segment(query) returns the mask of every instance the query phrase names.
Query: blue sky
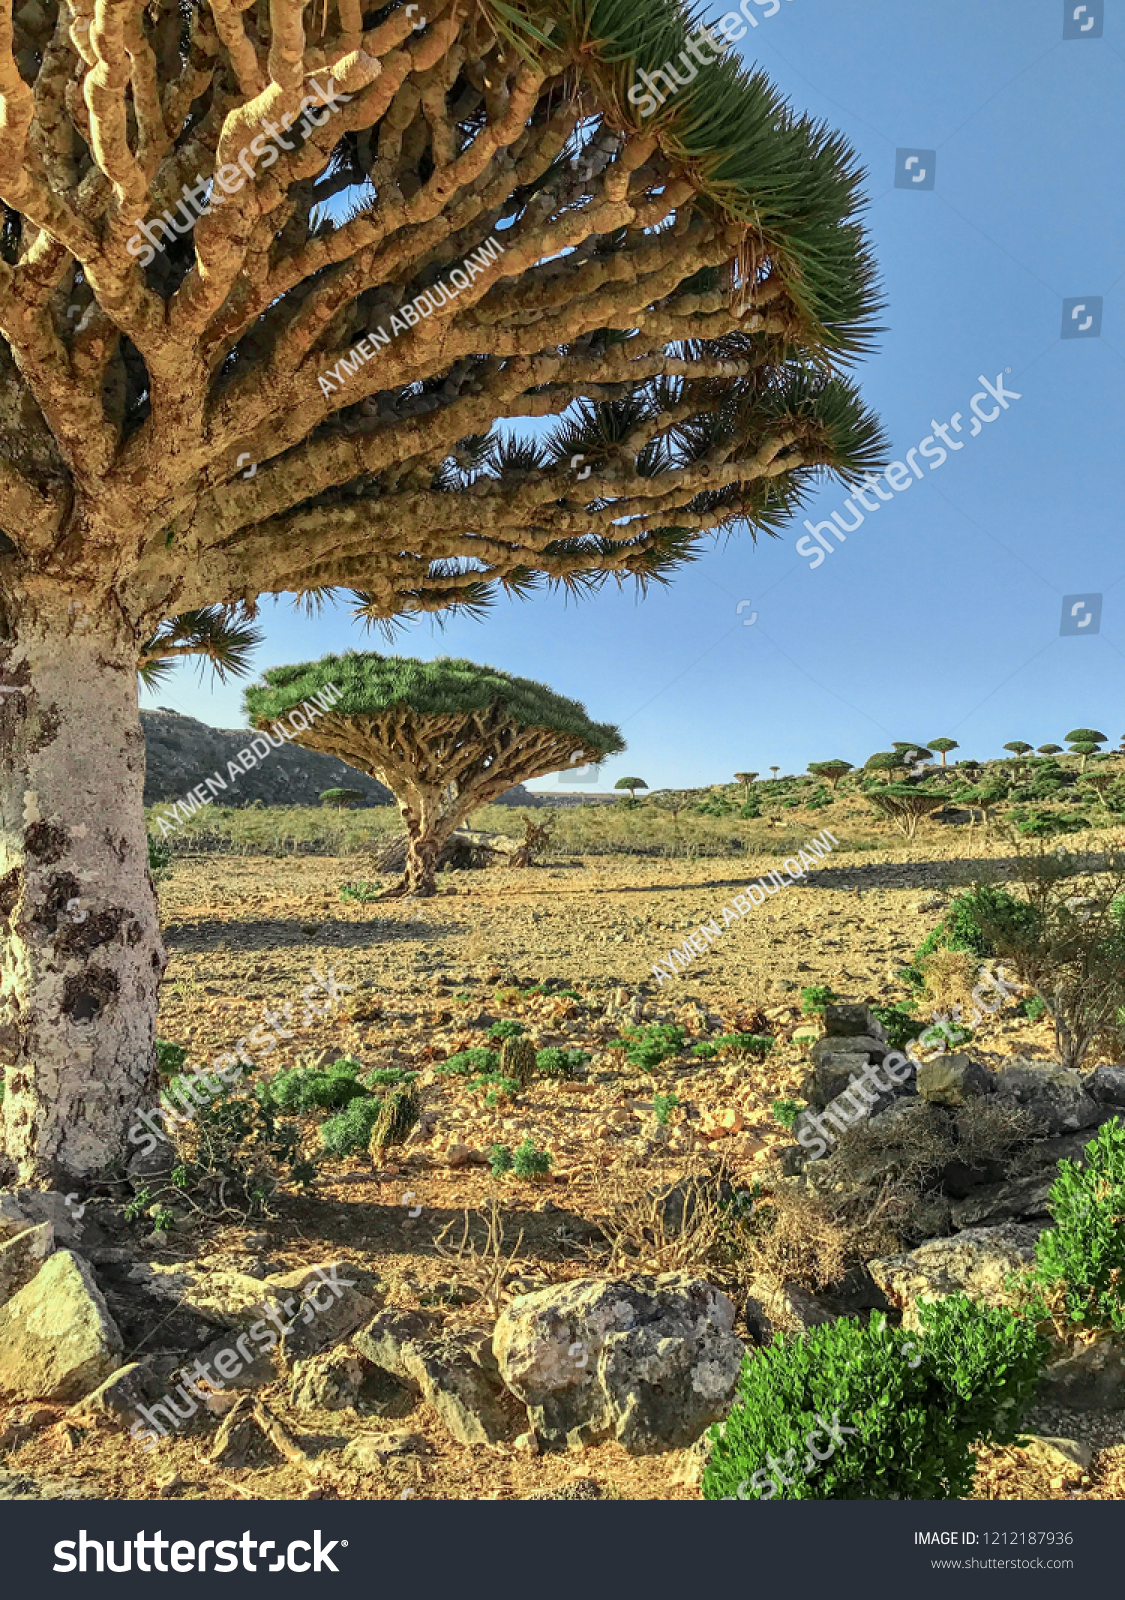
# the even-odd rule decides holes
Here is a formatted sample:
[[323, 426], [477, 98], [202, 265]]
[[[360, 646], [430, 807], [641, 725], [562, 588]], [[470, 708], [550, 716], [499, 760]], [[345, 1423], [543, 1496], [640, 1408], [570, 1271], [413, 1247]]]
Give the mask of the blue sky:
[[[1095, 19], [1085, 37], [1064, 40], [1064, 19], [1082, 0], [784, 0], [774, 15], [762, 0], [759, 26], [734, 48], [765, 68], [791, 102], [845, 132], [867, 170], [868, 219], [888, 301], [879, 351], [856, 374], [899, 459], [960, 411], [963, 448], [866, 519], [816, 570], [794, 548], [803, 526], [755, 546], [745, 533], [711, 544], [671, 585], [644, 598], [611, 588], [580, 604], [544, 593], [522, 602], [500, 599], [483, 624], [454, 618], [441, 633], [427, 621], [399, 636], [398, 654], [465, 656], [546, 682], [622, 728], [629, 750], [606, 765], [599, 788], [628, 772], [656, 787], [726, 781], [735, 770], [802, 772], [809, 761], [839, 756], [858, 764], [894, 739], [957, 738], [963, 755], [988, 759], [1009, 739], [1060, 743], [1072, 725], [1096, 726], [1116, 743], [1125, 731], [1125, 454], [1120, 441], [1125, 383], [1125, 126], [1125, 0], [1091, 0], [1073, 27]], [[267, 600], [257, 668], [352, 648], [388, 648], [337, 607], [311, 619]], [[215, 686], [187, 665], [142, 705], [165, 704], [220, 726], [242, 726], [240, 686]], [[998, 375], [1021, 397], [972, 439], [969, 400]], [[1060, 636], [1064, 596], [1103, 595], [1099, 631]], [[895, 188], [897, 151], [935, 151], [924, 187]], [[813, 523], [845, 510], [843, 489], [827, 483], [807, 512]], [[1061, 338], [1066, 301], [1086, 307], [1066, 324], [1085, 336]], [[728, 8], [707, 0], [703, 15], [714, 21]]]

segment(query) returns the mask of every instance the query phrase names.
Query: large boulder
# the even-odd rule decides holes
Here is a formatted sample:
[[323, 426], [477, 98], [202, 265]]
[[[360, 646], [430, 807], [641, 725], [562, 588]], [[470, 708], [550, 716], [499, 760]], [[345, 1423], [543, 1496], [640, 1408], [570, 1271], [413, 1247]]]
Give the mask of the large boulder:
[[411, 1343], [404, 1352], [404, 1365], [425, 1398], [454, 1439], [463, 1444], [492, 1444], [514, 1440], [526, 1426], [526, 1420], [502, 1383], [488, 1335], [476, 1330]]
[[992, 1092], [995, 1086], [993, 1075], [983, 1066], [962, 1053], [949, 1053], [921, 1063], [917, 1072], [917, 1091], [922, 1098], [932, 1103], [949, 1106], [963, 1106], [970, 1100]]
[[1125, 1065], [1102, 1063], [1082, 1081], [1088, 1093], [1104, 1105], [1112, 1107], [1125, 1107]]
[[967, 1195], [953, 1202], [951, 1213], [953, 1225], [958, 1229], [973, 1229], [1001, 1222], [1048, 1217], [1048, 1201], [1055, 1177], [1052, 1170], [974, 1189]]
[[912, 1251], [867, 1262], [870, 1273], [891, 1304], [903, 1313], [903, 1327], [918, 1329], [917, 1305], [961, 1293], [997, 1306], [1012, 1303], [1007, 1284], [1010, 1275], [1027, 1269], [1034, 1260], [1034, 1242], [1043, 1228], [1033, 1223], [1004, 1223], [998, 1226], [967, 1229], [949, 1238], [934, 1239]]
[[53, 1225], [48, 1221], [27, 1228], [0, 1243], [0, 1306], [4, 1305], [21, 1289], [31, 1282], [55, 1247]]
[[503, 1382], [528, 1406], [536, 1433], [547, 1443], [588, 1442], [614, 1437], [634, 1455], [686, 1448], [730, 1408], [745, 1348], [733, 1331], [736, 1313], [733, 1301], [700, 1278], [672, 1272], [658, 1276], [638, 1275], [617, 1280], [583, 1279], [518, 1298], [500, 1315], [492, 1339]]
[[836, 1003], [825, 1005], [823, 1016], [825, 1036], [839, 1038], [866, 1037], [882, 1043], [886, 1043], [886, 1033], [883, 1025], [865, 1004]]
[[22, 1398], [64, 1402], [77, 1401], [101, 1384], [121, 1363], [123, 1341], [87, 1262], [69, 1250], [59, 1250], [49, 1257], [34, 1278], [0, 1309], [0, 1392]]
[[996, 1076], [996, 1092], [1001, 1098], [1029, 1111], [1037, 1118], [1045, 1134], [1068, 1133], [1096, 1125], [1103, 1116], [1103, 1106], [1086, 1091], [1078, 1072], [1051, 1062], [1031, 1062], [1017, 1058]]

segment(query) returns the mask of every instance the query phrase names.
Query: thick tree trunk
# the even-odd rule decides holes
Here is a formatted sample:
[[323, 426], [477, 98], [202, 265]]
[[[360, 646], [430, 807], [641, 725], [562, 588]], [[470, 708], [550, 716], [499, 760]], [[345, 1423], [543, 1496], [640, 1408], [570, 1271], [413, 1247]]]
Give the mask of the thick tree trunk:
[[138, 710], [136, 637], [112, 602], [97, 607], [70, 600], [55, 587], [55, 593], [23, 595], [15, 636], [4, 642], [0, 667], [0, 807], [0, 1059], [6, 1066], [4, 1113], [7, 1149], [25, 1182], [54, 1184], [99, 1173], [128, 1151], [126, 1131], [151, 1091], [158, 987], [165, 961], [148, 861], [143, 813], [144, 741]]

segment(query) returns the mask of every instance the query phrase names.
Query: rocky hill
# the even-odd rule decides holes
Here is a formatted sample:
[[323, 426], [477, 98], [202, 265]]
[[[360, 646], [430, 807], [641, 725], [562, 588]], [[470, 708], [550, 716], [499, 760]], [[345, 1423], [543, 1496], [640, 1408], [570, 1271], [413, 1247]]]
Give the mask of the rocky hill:
[[392, 803], [390, 792], [382, 785], [335, 757], [291, 745], [275, 750], [256, 767], [232, 783], [226, 766], [256, 736], [248, 729], [219, 729], [166, 708], [140, 712], [146, 740], [145, 805], [177, 801], [196, 785], [216, 771], [229, 782], [228, 792], [221, 797], [223, 803], [241, 808], [259, 800], [267, 806], [317, 806], [320, 792], [333, 787], [348, 787], [364, 793], [368, 806]]

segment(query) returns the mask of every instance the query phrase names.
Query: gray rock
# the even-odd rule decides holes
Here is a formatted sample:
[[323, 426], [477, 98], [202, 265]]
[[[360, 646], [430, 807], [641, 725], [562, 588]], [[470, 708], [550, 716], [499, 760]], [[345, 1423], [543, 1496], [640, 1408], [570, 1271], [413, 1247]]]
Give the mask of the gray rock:
[[836, 1003], [825, 1006], [823, 1014], [825, 1034], [830, 1037], [865, 1037], [886, 1043], [885, 1029], [865, 1004]]
[[406, 1383], [416, 1392], [420, 1392], [420, 1384], [406, 1363], [406, 1351], [416, 1343], [431, 1337], [440, 1324], [440, 1319], [426, 1312], [389, 1310], [378, 1314], [364, 1327], [354, 1334], [351, 1342], [363, 1356]]
[[891, 1047], [884, 1041], [871, 1036], [825, 1036], [816, 1041], [810, 1048], [809, 1055], [814, 1064], [818, 1064], [823, 1058], [831, 1056], [853, 1056], [858, 1058], [855, 1064], [858, 1068], [868, 1061], [882, 1061], [891, 1051]]
[[20, 1233], [29, 1227], [48, 1222], [52, 1223], [56, 1245], [68, 1248], [80, 1248], [90, 1225], [76, 1218], [77, 1196], [73, 1197], [74, 1204], [68, 1207], [65, 1195], [52, 1191], [40, 1191], [23, 1188], [0, 1193], [0, 1238]]
[[903, 1313], [903, 1327], [918, 1329], [917, 1305], [962, 1292], [997, 1306], [1012, 1303], [1006, 1285], [1009, 1275], [1027, 1268], [1033, 1262], [1035, 1241], [1043, 1227], [1033, 1223], [1003, 1223], [997, 1226], [968, 1229], [948, 1238], [934, 1239], [910, 1252], [868, 1262], [868, 1270], [889, 1301]]
[[296, 1410], [340, 1410], [354, 1408], [358, 1400], [364, 1375], [363, 1364], [359, 1355], [346, 1349], [334, 1349], [295, 1363], [289, 1390], [289, 1403]]
[[814, 1295], [797, 1284], [787, 1283], [778, 1288], [753, 1282], [749, 1287], [744, 1313], [747, 1328], [756, 1344], [766, 1344], [776, 1333], [801, 1332], [815, 1326], [836, 1320], [834, 1313], [822, 1306]]
[[1054, 1063], [1028, 1062], [1018, 1058], [996, 1076], [996, 1092], [1002, 1097], [1032, 1112], [1040, 1121], [1046, 1134], [1057, 1134], [1073, 1132], [1099, 1123], [1103, 1106], [1083, 1089], [1079, 1073]]
[[87, 1262], [69, 1250], [59, 1250], [49, 1257], [34, 1279], [0, 1309], [0, 1392], [18, 1397], [69, 1402], [79, 1400], [105, 1380], [121, 1363], [123, 1342]]
[[158, 1365], [149, 1360], [129, 1363], [115, 1371], [72, 1409], [79, 1419], [91, 1416], [99, 1417], [127, 1426], [137, 1420], [139, 1407], [158, 1400], [167, 1393], [172, 1363], [166, 1359], [161, 1365], [170, 1370], [161, 1373]]
[[492, 1444], [513, 1440], [526, 1426], [526, 1418], [520, 1413], [502, 1384], [488, 1334], [465, 1332], [412, 1343], [403, 1350], [403, 1363], [424, 1397], [455, 1440], [464, 1444]]
[[27, 1228], [0, 1243], [0, 1306], [6, 1304], [14, 1294], [31, 1282], [55, 1247], [53, 1224], [48, 1221]]
[[1079, 1411], [1116, 1410], [1125, 1407], [1125, 1354], [1118, 1336], [1108, 1336], [1081, 1347], [1049, 1363], [1044, 1372], [1037, 1395], [1038, 1402]]
[[950, 1106], [963, 1106], [970, 1100], [992, 1092], [995, 1086], [993, 1075], [981, 1065], [963, 1053], [951, 1053], [923, 1062], [917, 1070], [917, 1092], [924, 1099], [932, 1103]]
[[958, 1229], [978, 1228], [1005, 1221], [1048, 1217], [1047, 1201], [1054, 1182], [1054, 1171], [1043, 1174], [1036, 1174], [1016, 1180], [984, 1186], [973, 1191], [965, 1198], [954, 1201], [951, 1210], [953, 1226]]
[[738, 1378], [745, 1346], [733, 1332], [736, 1310], [730, 1299], [700, 1278], [681, 1273], [607, 1280], [581, 1279], [516, 1300], [500, 1315], [492, 1343], [504, 1382], [527, 1406], [536, 1432], [546, 1443], [591, 1442], [614, 1436], [633, 1455], [687, 1447], [726, 1412]]
[[26, 1473], [2, 1471], [0, 1475], [0, 1501], [26, 1501], [100, 1499], [105, 1497], [106, 1490], [88, 1479], [39, 1477]]
[[1082, 1081], [1087, 1092], [1103, 1104], [1118, 1107], [1125, 1107], [1125, 1065], [1102, 1063]]
[[1057, 1135], [1036, 1141], [1021, 1151], [1019, 1160], [1023, 1167], [1032, 1166], [1037, 1169], [1048, 1166], [1053, 1168], [1063, 1159], [1073, 1160], [1081, 1166], [1085, 1161], [1085, 1152], [1094, 1135], [1093, 1129], [1071, 1134]]

